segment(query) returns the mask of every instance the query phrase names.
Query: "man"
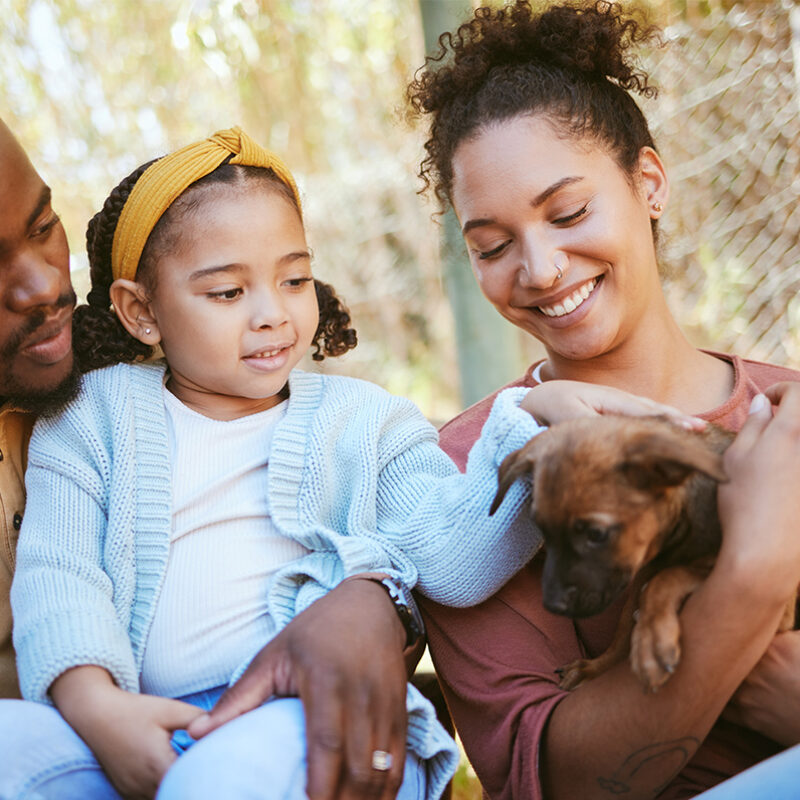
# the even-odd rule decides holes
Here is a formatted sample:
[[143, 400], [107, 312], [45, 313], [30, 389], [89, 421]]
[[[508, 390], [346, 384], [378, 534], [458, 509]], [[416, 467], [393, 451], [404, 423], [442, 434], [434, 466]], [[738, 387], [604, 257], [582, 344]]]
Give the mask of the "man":
[[9, 599], [16, 543], [24, 509], [24, 483], [25, 453], [35, 415], [56, 407], [73, 396], [78, 380], [71, 347], [71, 318], [76, 298], [70, 282], [68, 245], [63, 228], [51, 205], [51, 193], [6, 125], [0, 119], [0, 509], [0, 526], [0, 697], [18, 697], [19, 693], [11, 637], [11, 615]]

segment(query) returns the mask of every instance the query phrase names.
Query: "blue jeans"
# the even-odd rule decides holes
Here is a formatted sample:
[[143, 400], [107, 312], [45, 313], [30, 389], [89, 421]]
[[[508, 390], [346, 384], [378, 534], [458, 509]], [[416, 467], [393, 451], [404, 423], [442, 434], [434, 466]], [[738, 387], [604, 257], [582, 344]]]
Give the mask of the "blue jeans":
[[[301, 701], [295, 697], [271, 701], [232, 721], [195, 743], [182, 731], [176, 732], [171, 743], [180, 756], [167, 773], [158, 792], [158, 800], [247, 800], [305, 800], [306, 753], [304, 716]], [[53, 707], [17, 700], [0, 700], [0, 800], [121, 800], [89, 749]], [[415, 755], [408, 753], [404, 781], [397, 800], [423, 800], [426, 795], [426, 767]], [[223, 691], [219, 689], [179, 698], [208, 711]]]
[[762, 800], [797, 800], [800, 796], [800, 745], [796, 745], [744, 771], [698, 796], [698, 800]]

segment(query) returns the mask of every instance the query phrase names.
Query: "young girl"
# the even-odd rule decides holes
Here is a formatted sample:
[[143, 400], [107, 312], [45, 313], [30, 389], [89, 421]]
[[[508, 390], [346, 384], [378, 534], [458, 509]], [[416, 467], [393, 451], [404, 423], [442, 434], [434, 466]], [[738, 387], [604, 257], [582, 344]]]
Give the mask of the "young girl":
[[[194, 744], [181, 730], [213, 702], [277, 630], [349, 575], [374, 571], [394, 581], [396, 592], [415, 586], [442, 603], [473, 604], [490, 595], [532, 556], [537, 546], [525, 521], [515, 522], [526, 492], [519, 485], [496, 516], [488, 518], [499, 462], [538, 431], [523, 389], [501, 394], [464, 477], [438, 448], [436, 433], [412, 404], [363, 381], [301, 372], [295, 367], [311, 346], [316, 359], [345, 352], [356, 344], [348, 315], [330, 287], [313, 279], [296, 184], [283, 163], [235, 127], [139, 168], [116, 188], [90, 224], [87, 237], [92, 283], [88, 304], [76, 312], [76, 353], [86, 373], [79, 398], [57, 416], [40, 420], [31, 443], [27, 481], [30, 500], [21, 533], [13, 595], [16, 644], [23, 695], [56, 708], [28, 712], [39, 736], [57, 739], [72, 770], [40, 796], [151, 797], [177, 753]], [[196, 785], [187, 771], [171, 771], [160, 792], [163, 797], [304, 797], [303, 711], [297, 698], [272, 701], [230, 723], [198, 744], [225, 783]], [[457, 764], [457, 750], [422, 697], [409, 686], [409, 750], [400, 798], [437, 798]], [[386, 742], [375, 741], [373, 769], [391, 769]], [[242, 772], [233, 756], [250, 749], [250, 767]], [[159, 344], [166, 360], [142, 363]]]

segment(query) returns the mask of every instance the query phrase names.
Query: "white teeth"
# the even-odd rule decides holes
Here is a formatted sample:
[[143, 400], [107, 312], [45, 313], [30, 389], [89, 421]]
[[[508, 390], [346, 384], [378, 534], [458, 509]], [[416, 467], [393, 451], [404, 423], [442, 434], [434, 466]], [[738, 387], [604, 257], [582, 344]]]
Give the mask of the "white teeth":
[[279, 349], [276, 350], [264, 351], [250, 355], [251, 358], [268, 358], [277, 354], [282, 351]]
[[574, 292], [562, 301], [551, 306], [539, 306], [539, 310], [549, 317], [559, 317], [572, 312], [578, 308], [589, 296], [597, 284], [597, 279], [593, 278], [574, 291]]

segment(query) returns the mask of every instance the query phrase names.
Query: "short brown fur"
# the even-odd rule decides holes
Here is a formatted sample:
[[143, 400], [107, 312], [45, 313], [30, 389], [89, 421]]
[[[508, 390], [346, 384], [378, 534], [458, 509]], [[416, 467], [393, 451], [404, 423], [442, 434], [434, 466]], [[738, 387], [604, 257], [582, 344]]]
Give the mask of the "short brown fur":
[[[655, 692], [669, 677], [680, 661], [680, 629], [678, 615], [685, 599], [709, 573], [722, 540], [716, 504], [717, 484], [726, 481], [722, 456], [734, 435], [711, 425], [702, 434], [684, 430], [662, 417], [622, 417], [607, 415], [556, 424], [504, 459], [499, 472], [499, 487], [490, 514], [496, 510], [511, 484], [524, 473], [532, 474], [532, 518], [543, 536], [546, 556], [543, 577], [543, 596], [547, 610], [572, 617], [592, 616], [604, 610], [619, 594], [632, 587], [611, 647], [596, 659], [575, 661], [561, 669], [561, 687], [569, 688], [598, 675], [630, 653], [631, 667], [647, 689]], [[783, 630], [794, 623], [794, 601], [782, 620]]]

